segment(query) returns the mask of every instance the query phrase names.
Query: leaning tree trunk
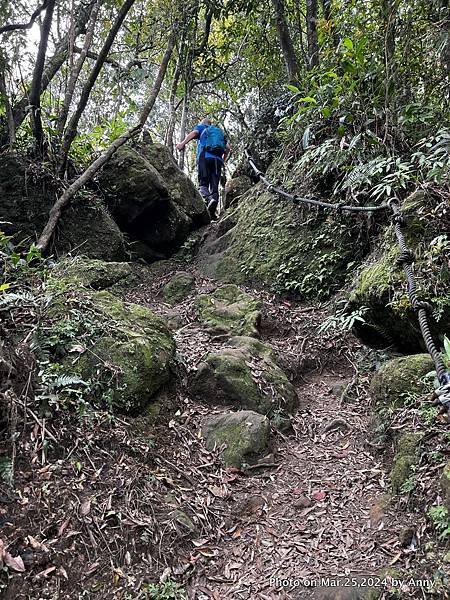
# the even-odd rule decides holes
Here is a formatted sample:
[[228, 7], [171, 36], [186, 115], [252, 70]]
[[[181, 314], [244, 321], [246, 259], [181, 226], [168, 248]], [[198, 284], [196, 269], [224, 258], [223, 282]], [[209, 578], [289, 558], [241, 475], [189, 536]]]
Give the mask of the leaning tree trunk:
[[275, 11], [276, 19], [276, 26], [279, 43], [286, 66], [289, 83], [294, 84], [298, 82], [299, 70], [295, 50], [290, 33], [285, 13], [285, 7], [284, 0], [272, 0]]
[[176, 26], [171, 35], [156, 78], [148, 99], [142, 110], [137, 124], [119, 137], [75, 180], [56, 201], [49, 213], [49, 218], [38, 240], [38, 246], [43, 252], [47, 249], [63, 210], [70, 202], [73, 197], [84, 185], [90, 181], [99, 170], [103, 167], [119, 148], [131, 139], [135, 137], [142, 131], [159, 94], [173, 50], [174, 45]]
[[81, 93], [79, 102], [69, 122], [62, 142], [60, 154], [59, 169], [60, 175], [64, 174], [69, 151], [72, 143], [77, 133], [77, 129], [79, 121], [87, 105], [92, 90], [100, 72], [106, 60], [111, 47], [129, 11], [136, 0], [125, 0], [116, 18], [100, 51], [97, 59], [85, 85]]
[[29, 104], [31, 108], [31, 118], [32, 128], [35, 139], [36, 152], [40, 155], [43, 153], [44, 141], [40, 101], [42, 80], [50, 30], [52, 22], [54, 9], [56, 0], [49, 0], [47, 6], [41, 29], [41, 35], [32, 81], [29, 97]]
[[319, 65], [319, 48], [317, 27], [318, 9], [318, 0], [306, 0], [306, 14], [307, 32], [308, 54], [308, 69], [310, 70]]
[[0, 49], [0, 100], [3, 100], [6, 116], [8, 139], [9, 146], [12, 147], [15, 143], [15, 127], [11, 104], [10, 103], [6, 82], [6, 61]]

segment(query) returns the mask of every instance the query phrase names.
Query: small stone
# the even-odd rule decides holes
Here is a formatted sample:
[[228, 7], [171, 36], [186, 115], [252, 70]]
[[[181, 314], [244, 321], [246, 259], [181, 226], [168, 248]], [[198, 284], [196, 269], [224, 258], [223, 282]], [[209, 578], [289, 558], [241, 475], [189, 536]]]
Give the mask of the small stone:
[[177, 272], [162, 289], [162, 295], [166, 303], [173, 305], [182, 301], [190, 294], [194, 287], [195, 283], [195, 279], [190, 273], [184, 272]]
[[297, 508], [306, 508], [311, 506], [312, 504], [311, 500], [309, 499], [305, 496], [301, 495], [299, 498], [294, 501], [293, 505]]

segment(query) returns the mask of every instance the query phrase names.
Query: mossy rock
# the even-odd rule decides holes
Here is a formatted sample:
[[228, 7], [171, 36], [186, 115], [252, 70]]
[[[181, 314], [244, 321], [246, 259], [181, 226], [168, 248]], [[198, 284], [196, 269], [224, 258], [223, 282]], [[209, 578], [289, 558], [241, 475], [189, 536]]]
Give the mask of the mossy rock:
[[377, 371], [372, 380], [370, 386], [370, 393], [372, 398], [376, 403], [378, 408], [391, 407], [402, 407], [410, 394], [422, 394], [429, 391], [429, 386], [421, 381], [424, 376], [435, 369], [434, 362], [428, 354], [417, 354], [393, 359], [388, 361]]
[[210, 353], [199, 366], [191, 387], [192, 394], [200, 400], [215, 405], [231, 405], [237, 408], [252, 410], [275, 419], [286, 416], [294, 411], [297, 405], [297, 395], [295, 389], [282, 369], [275, 363], [273, 350], [269, 346], [251, 338], [243, 336], [238, 336], [231, 339], [228, 346], [222, 349], [220, 354]]
[[81, 315], [87, 319], [86, 323], [79, 321], [79, 315], [74, 321], [71, 336], [77, 335], [77, 343], [74, 349], [67, 346], [58, 350], [65, 371], [77, 375], [90, 384], [94, 398], [102, 402], [107, 401], [113, 409], [136, 414], [146, 406], [165, 383], [169, 381], [172, 363], [175, 353], [175, 343], [163, 320], [147, 308], [137, 305], [123, 302], [108, 292], [70, 292], [60, 293], [48, 310], [53, 325], [44, 332], [49, 340], [60, 337], [62, 332], [71, 327], [71, 306], [82, 307]]
[[162, 289], [162, 295], [165, 302], [172, 305], [176, 304], [184, 300], [190, 294], [194, 287], [195, 283], [195, 279], [190, 273], [184, 272], [179, 272], [174, 275]]
[[125, 292], [140, 281], [139, 271], [139, 267], [133, 263], [121, 262], [107, 262], [99, 260], [78, 257], [73, 259], [66, 259], [58, 262], [52, 273], [52, 277], [58, 277], [66, 281], [69, 285], [74, 284], [93, 289], [98, 291], [103, 290], [108, 290], [112, 292]]
[[201, 430], [206, 443], [206, 447], [210, 450], [225, 444], [226, 446], [222, 453], [222, 458], [227, 466], [242, 467], [245, 463], [249, 464], [267, 450], [270, 432], [270, 423], [266, 417], [252, 411], [241, 411], [233, 413], [208, 417], [203, 420]]
[[442, 474], [440, 482], [441, 486], [443, 500], [444, 504], [450, 513], [450, 461], [448, 461], [446, 465]]
[[[314, 211], [294, 205], [291, 201], [277, 196], [265, 190], [261, 184], [253, 187], [240, 198], [237, 208], [232, 206], [234, 226], [223, 234], [218, 230], [216, 239], [213, 232], [199, 253], [198, 262], [201, 269], [208, 275], [230, 283], [256, 282], [265, 284], [277, 292], [291, 291], [303, 299], [324, 299], [340, 288], [348, 273], [348, 268], [364, 257], [368, 249], [360, 232], [366, 225], [347, 215], [322, 211]], [[303, 174], [297, 176], [292, 173], [295, 167], [284, 158], [274, 162], [268, 173], [269, 180], [283, 180], [282, 187], [298, 190]]]
[[397, 447], [393, 465], [390, 476], [391, 480], [391, 486], [394, 493], [397, 494], [401, 492], [403, 486], [406, 482], [414, 473], [414, 469], [418, 461], [418, 449], [422, 436], [421, 434], [410, 432], [402, 435], [397, 442]]
[[[423, 351], [425, 347], [416, 314], [411, 305], [407, 292], [406, 277], [401, 267], [396, 264], [399, 252], [393, 226], [389, 225], [384, 231], [372, 254], [368, 257], [350, 293], [350, 303], [354, 310], [365, 306], [364, 323], [356, 323], [356, 331], [364, 341], [394, 345], [404, 352]], [[432, 332], [436, 339], [450, 329], [450, 304], [447, 291], [450, 280], [450, 270], [444, 258], [437, 253], [430, 253], [430, 246], [433, 239], [448, 232], [448, 226], [435, 210], [440, 201], [435, 199], [431, 194], [420, 189], [404, 200], [401, 211], [405, 218], [403, 229], [407, 245], [416, 255], [414, 270], [416, 274], [418, 297], [431, 303], [435, 311], [430, 321]]]
[[226, 331], [236, 335], [253, 336], [257, 337], [259, 334], [258, 329], [261, 319], [261, 315], [260, 311], [261, 305], [260, 301], [255, 299], [241, 290], [235, 285], [230, 284], [217, 289], [211, 294], [199, 296], [196, 300], [196, 304], [198, 311], [200, 321], [208, 327]]

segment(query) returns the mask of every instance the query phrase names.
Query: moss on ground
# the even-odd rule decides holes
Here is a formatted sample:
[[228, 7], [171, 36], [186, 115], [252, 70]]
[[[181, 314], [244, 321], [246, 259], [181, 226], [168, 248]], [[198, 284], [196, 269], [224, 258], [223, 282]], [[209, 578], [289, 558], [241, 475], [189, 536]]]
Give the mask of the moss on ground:
[[418, 449], [422, 436], [421, 434], [410, 432], [402, 435], [397, 442], [397, 447], [393, 465], [390, 476], [391, 478], [391, 488], [396, 495], [402, 491], [402, 487], [414, 473], [414, 469], [418, 462]]
[[184, 272], [179, 272], [174, 275], [162, 289], [162, 294], [165, 301], [166, 302], [172, 305], [179, 303], [189, 295], [193, 289], [195, 284], [195, 278], [190, 273]]

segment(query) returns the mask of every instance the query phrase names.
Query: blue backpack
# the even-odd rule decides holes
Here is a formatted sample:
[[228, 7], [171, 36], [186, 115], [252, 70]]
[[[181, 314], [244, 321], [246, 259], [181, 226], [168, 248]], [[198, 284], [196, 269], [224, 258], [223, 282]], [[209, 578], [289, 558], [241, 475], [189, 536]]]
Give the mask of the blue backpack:
[[224, 132], [219, 128], [211, 125], [206, 127], [203, 131], [199, 139], [200, 143], [206, 152], [215, 156], [222, 157], [225, 151], [226, 144]]

